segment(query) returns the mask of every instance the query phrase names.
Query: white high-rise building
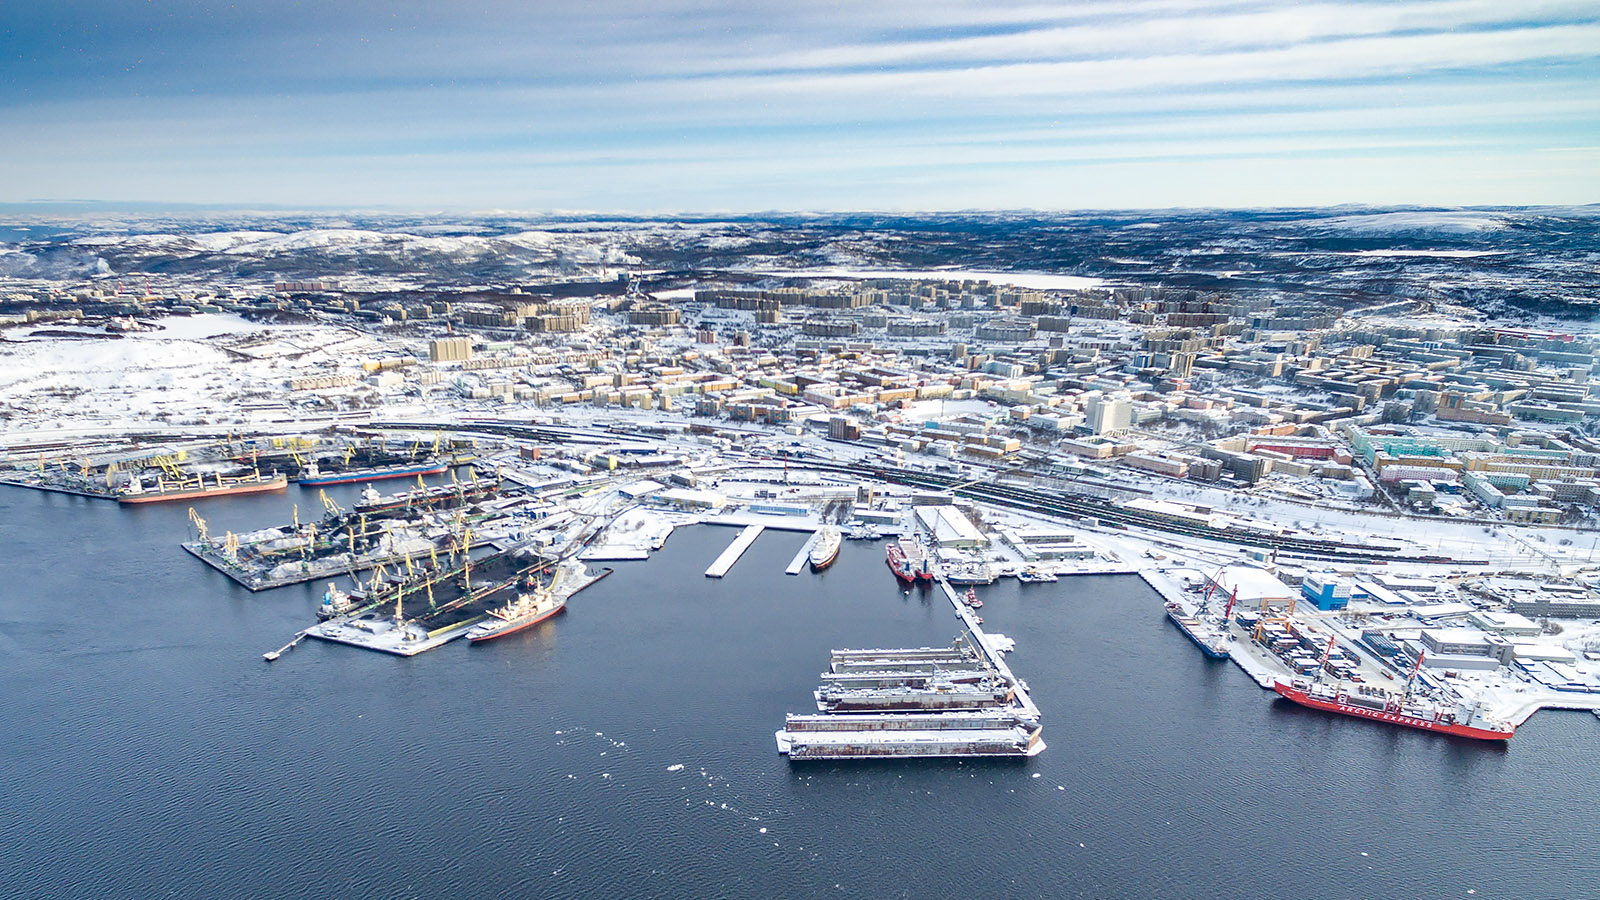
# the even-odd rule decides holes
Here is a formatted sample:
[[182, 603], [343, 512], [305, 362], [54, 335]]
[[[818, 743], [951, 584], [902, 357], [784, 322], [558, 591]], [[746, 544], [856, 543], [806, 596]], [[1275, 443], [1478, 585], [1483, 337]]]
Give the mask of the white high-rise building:
[[1092, 397], [1086, 403], [1086, 423], [1093, 433], [1099, 435], [1125, 431], [1132, 425], [1132, 398], [1124, 394], [1110, 396]]

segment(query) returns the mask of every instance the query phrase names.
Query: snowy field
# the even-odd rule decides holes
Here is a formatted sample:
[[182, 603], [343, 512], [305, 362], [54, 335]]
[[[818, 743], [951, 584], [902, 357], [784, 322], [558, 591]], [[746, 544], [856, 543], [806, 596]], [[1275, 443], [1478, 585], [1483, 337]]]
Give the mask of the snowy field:
[[131, 333], [120, 338], [102, 335], [79, 337], [52, 336], [49, 332], [70, 330], [31, 326], [8, 328], [0, 345], [0, 410], [7, 433], [125, 427], [132, 428], [186, 424], [249, 424], [265, 418], [284, 419], [291, 415], [288, 378], [343, 368], [358, 372], [355, 361], [384, 349], [379, 341], [346, 328], [314, 325], [261, 326], [229, 314], [163, 318], [159, 330]]

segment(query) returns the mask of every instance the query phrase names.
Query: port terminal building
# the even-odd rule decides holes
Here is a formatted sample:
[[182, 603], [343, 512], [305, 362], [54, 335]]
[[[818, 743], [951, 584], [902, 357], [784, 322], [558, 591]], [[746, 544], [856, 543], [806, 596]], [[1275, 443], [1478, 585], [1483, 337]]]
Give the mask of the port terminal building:
[[987, 545], [987, 538], [958, 507], [951, 505], [918, 506], [914, 510], [918, 530], [929, 535], [938, 547], [948, 549], [978, 549]]
[[1238, 603], [1250, 606], [1258, 606], [1266, 604], [1286, 604], [1294, 598], [1291, 589], [1275, 576], [1264, 569], [1247, 565], [1232, 565], [1223, 567], [1207, 579], [1206, 590], [1213, 590], [1225, 597], [1237, 596]]

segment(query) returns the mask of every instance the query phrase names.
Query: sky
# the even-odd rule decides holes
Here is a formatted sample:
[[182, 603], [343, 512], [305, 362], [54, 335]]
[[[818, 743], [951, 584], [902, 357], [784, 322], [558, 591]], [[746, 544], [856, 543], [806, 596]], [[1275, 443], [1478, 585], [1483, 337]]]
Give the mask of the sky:
[[967, 0], [747, 0], [740, 2], [305, 0], [52, 0], [8, 3], [0, 17], [0, 202], [55, 200], [342, 208], [671, 211], [1059, 209], [1312, 206], [1340, 204], [1502, 205], [1600, 202], [1600, 2], [1555, 0], [1298, 3], [1125, 0], [1043, 3]]

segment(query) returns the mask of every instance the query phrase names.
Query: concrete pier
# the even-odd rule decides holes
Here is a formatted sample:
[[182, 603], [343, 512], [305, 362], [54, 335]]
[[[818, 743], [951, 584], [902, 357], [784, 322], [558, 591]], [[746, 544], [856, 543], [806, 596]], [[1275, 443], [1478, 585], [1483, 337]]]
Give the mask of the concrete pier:
[[720, 578], [724, 576], [764, 530], [765, 525], [747, 525], [734, 540], [704, 573], [707, 577]]
[[1026, 683], [1016, 678], [1006, 664], [1000, 651], [992, 645], [989, 636], [983, 631], [974, 614], [954, 588], [946, 580], [938, 582], [942, 589], [992, 667], [1004, 680], [1015, 687], [1015, 702], [1029, 716], [1037, 720], [1041, 713], [1029, 696]]
[[811, 538], [804, 543], [788, 566], [785, 571], [787, 575], [798, 575], [804, 568], [808, 560], [810, 552], [815, 543], [817, 536], [814, 531]]

